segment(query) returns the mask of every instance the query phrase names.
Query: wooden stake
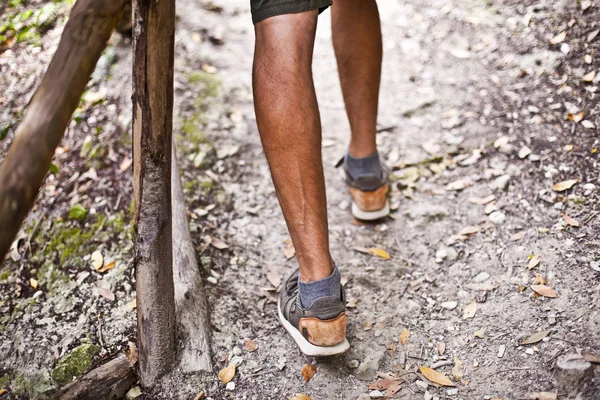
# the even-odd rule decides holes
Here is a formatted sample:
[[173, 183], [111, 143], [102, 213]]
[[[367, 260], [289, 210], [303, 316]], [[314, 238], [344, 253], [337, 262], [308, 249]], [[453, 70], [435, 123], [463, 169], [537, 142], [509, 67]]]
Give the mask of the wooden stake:
[[171, 184], [171, 163], [174, 51], [175, 0], [135, 0], [134, 5], [133, 114], [133, 147], [135, 222], [134, 264], [136, 268], [136, 291], [137, 295], [139, 360], [141, 383], [146, 388], [154, 386], [160, 377], [171, 368], [175, 352], [175, 314], [172, 255]]
[[49, 169], [54, 152], [63, 136], [68, 124], [99, 58], [123, 9], [124, 0], [78, 0], [72, 10], [55, 53], [40, 85], [33, 96], [25, 115], [15, 134], [15, 138], [6, 156], [0, 166], [0, 265], [3, 260], [26, 215], [33, 205], [36, 196], [45, 176]]

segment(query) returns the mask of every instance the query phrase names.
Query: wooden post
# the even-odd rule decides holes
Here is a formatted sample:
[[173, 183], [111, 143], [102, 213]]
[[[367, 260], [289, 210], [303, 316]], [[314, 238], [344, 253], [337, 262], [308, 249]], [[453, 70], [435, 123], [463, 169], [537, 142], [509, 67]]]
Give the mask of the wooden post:
[[136, 269], [136, 289], [137, 297], [139, 362], [141, 382], [144, 387], [152, 387], [164, 373], [170, 369], [175, 353], [175, 313], [172, 256], [171, 179], [171, 156], [172, 134], [174, 49], [175, 0], [135, 0], [134, 4], [133, 111], [133, 139], [135, 222], [134, 262]]
[[72, 10], [55, 53], [40, 85], [33, 96], [26, 113], [16, 132], [14, 140], [6, 156], [0, 165], [0, 265], [3, 260], [26, 215], [33, 205], [36, 196], [50, 165], [54, 152], [62, 137], [99, 58], [122, 11], [125, 0], [78, 0]]

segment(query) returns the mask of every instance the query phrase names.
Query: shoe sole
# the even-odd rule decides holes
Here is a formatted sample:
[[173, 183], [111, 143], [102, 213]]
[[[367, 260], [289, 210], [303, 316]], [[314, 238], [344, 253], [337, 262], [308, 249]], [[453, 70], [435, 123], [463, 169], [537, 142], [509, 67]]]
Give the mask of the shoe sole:
[[349, 350], [350, 345], [347, 339], [338, 345], [326, 347], [322, 346], [316, 346], [307, 341], [302, 335], [299, 330], [294, 327], [284, 316], [281, 310], [280, 303], [278, 300], [278, 315], [281, 323], [286, 330], [291, 336], [303, 353], [308, 356], [332, 356], [342, 354]]
[[381, 210], [373, 211], [364, 211], [359, 208], [357, 204], [353, 200], [352, 207], [352, 213], [355, 218], [364, 221], [372, 221], [380, 219], [385, 217], [390, 214], [390, 208], [389, 201], [386, 200], [386, 204]]

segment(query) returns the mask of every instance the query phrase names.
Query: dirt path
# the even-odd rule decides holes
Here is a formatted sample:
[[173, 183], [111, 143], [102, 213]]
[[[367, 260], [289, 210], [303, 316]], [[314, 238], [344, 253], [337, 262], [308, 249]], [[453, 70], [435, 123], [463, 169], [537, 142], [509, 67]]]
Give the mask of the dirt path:
[[[584, 14], [566, 1], [528, 5], [506, 2], [434, 1], [380, 1], [385, 51], [378, 138], [382, 155], [395, 170], [391, 203], [397, 208], [392, 217], [378, 225], [359, 225], [349, 212], [349, 196], [335, 163], [345, 152], [349, 132], [331, 46], [329, 12], [320, 17], [314, 63], [315, 81], [323, 124], [324, 156], [333, 256], [343, 272], [349, 305], [350, 352], [338, 358], [313, 360], [302, 356], [277, 322], [274, 281], [289, 274], [297, 264], [284, 256], [288, 237], [260, 144], [252, 107], [251, 76], [253, 34], [247, 0], [222, 0], [212, 3], [178, 1], [175, 117], [184, 165], [184, 180], [192, 217], [192, 229], [205, 272], [211, 310], [215, 363], [220, 370], [234, 354], [242, 358], [232, 390], [211, 377], [179, 375], [147, 398], [192, 398], [203, 389], [210, 399], [284, 399], [301, 392], [316, 400], [367, 398], [378, 371], [402, 377], [395, 399], [522, 399], [535, 392], [554, 392], [567, 399], [567, 391], [552, 376], [555, 360], [572, 351], [600, 352], [599, 268], [597, 171], [596, 161], [597, 129], [586, 129], [564, 118], [574, 106], [586, 111], [586, 118], [599, 127], [600, 109], [593, 87], [598, 79], [582, 88], [579, 76], [584, 53], [599, 57], [598, 43], [580, 44], [570, 35], [571, 57], [547, 40], [564, 29], [586, 35], [597, 26], [598, 7]], [[126, 307], [132, 296], [132, 274], [127, 269], [127, 234], [104, 249], [118, 254], [122, 262], [99, 282], [116, 292], [118, 307], [102, 299], [96, 306], [88, 273], [74, 293], [82, 306], [53, 319], [60, 327], [13, 321], [9, 332], [19, 331], [20, 353], [6, 340], [0, 348], [16, 366], [23, 360], [35, 360], [36, 369], [50, 368], [77, 337], [89, 336], [95, 344], [101, 340], [95, 322], [104, 314], [103, 357], [119, 349], [134, 330], [133, 313]], [[117, 119], [117, 134], [129, 125], [130, 52], [127, 39], [114, 40], [115, 65], [104, 74], [108, 93], [116, 93], [92, 117], [105, 124]], [[108, 182], [124, 181], [98, 167], [101, 181], [109, 193], [113, 211], [128, 208], [131, 187], [124, 183], [120, 192]], [[36, 355], [25, 355], [26, 344], [57, 333], [71, 338], [66, 346], [48, 345]], [[431, 367], [453, 379], [457, 387], [435, 387], [418, 372], [420, 366]], [[110, 150], [112, 170], [118, 170], [127, 153], [127, 141]], [[559, 294], [556, 299], [535, 295], [530, 285], [544, 281]], [[599, 373], [581, 390], [580, 399], [593, 399], [600, 387]], [[221, 252], [206, 245], [208, 235], [224, 239], [230, 248]], [[552, 184], [569, 179], [580, 179], [572, 190], [555, 192]], [[307, 384], [300, 373], [304, 364], [316, 364], [317, 373]], [[520, 344], [529, 335], [550, 330], [547, 336], [533, 344]], [[363, 253], [368, 247], [387, 251], [390, 260]], [[244, 348], [248, 337], [259, 346], [253, 353]], [[45, 193], [38, 202], [41, 210], [50, 205]], [[400, 334], [407, 329], [409, 340], [400, 344]], [[65, 141], [77, 142], [72, 131]], [[27, 101], [23, 93], [16, 105]], [[217, 161], [209, 149], [214, 144]]]

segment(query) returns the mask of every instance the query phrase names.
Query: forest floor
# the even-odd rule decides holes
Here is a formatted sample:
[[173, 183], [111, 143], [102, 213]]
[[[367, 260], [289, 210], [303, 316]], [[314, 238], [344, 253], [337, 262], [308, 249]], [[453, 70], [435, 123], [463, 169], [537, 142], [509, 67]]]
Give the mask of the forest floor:
[[[320, 17], [314, 60], [315, 84], [321, 111], [332, 254], [343, 273], [349, 308], [348, 336], [352, 347], [347, 354], [326, 360], [303, 357], [276, 318], [277, 285], [297, 266], [259, 141], [252, 104], [251, 69], [254, 36], [247, 0], [178, 1], [176, 42], [175, 125], [191, 227], [209, 300], [215, 372], [207, 375], [174, 374], [161, 386], [138, 399], [192, 399], [204, 390], [208, 399], [286, 399], [302, 392], [314, 400], [376, 398], [380, 395], [401, 399], [597, 399], [600, 392], [600, 367], [594, 363], [582, 385], [564, 384], [555, 362], [572, 353], [600, 359], [600, 209], [598, 156], [600, 117], [600, 4], [596, 2], [549, 1], [380, 0], [384, 44], [378, 144], [386, 163], [393, 168], [392, 215], [382, 223], [365, 225], [351, 218], [348, 192], [334, 163], [345, 153], [349, 133], [331, 45], [329, 10]], [[135, 283], [132, 269], [131, 76], [131, 38], [114, 33], [55, 157], [54, 164], [13, 252], [0, 269], [0, 390], [0, 398], [35, 398], [108, 359], [135, 340]], [[0, 52], [0, 159], [8, 148], [24, 109], [54, 53], [71, 1], [12, 1], [1, 7]], [[216, 376], [234, 355], [242, 358], [232, 385], [225, 387]], [[305, 364], [315, 365], [317, 371], [307, 383], [301, 373]], [[431, 367], [451, 380], [441, 387], [442, 378], [421, 367]], [[213, 238], [221, 239], [228, 246], [209, 246]]]

